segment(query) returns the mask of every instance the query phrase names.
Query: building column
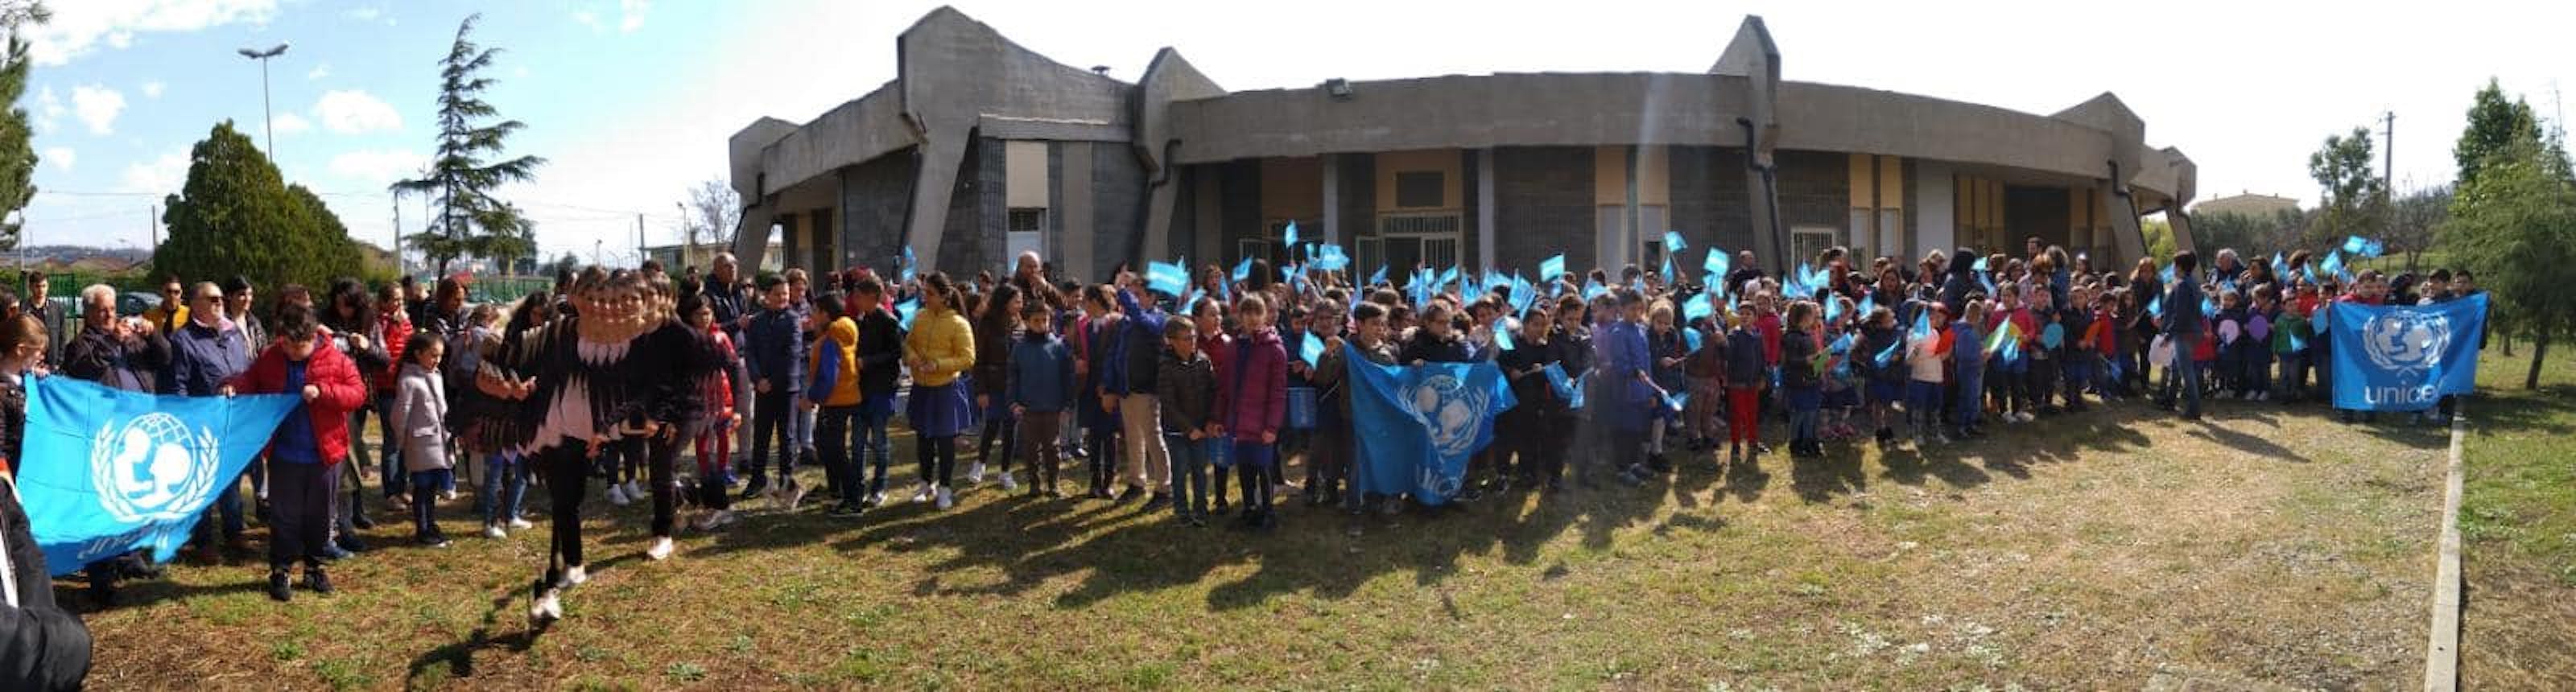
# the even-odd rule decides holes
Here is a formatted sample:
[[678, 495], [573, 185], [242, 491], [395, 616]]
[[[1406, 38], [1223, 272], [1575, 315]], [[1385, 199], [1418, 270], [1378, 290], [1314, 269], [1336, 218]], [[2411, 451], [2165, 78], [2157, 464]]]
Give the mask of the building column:
[[1478, 235], [1477, 239], [1478, 255], [1483, 264], [1481, 268], [1489, 270], [1498, 269], [1501, 265], [1496, 248], [1496, 215], [1497, 201], [1495, 197], [1496, 162], [1495, 149], [1488, 147], [1474, 150], [1476, 158], [1477, 222]]
[[1341, 244], [1343, 236], [1341, 225], [1339, 182], [1341, 157], [1337, 154], [1327, 153], [1320, 155], [1322, 207], [1322, 242], [1330, 244]]

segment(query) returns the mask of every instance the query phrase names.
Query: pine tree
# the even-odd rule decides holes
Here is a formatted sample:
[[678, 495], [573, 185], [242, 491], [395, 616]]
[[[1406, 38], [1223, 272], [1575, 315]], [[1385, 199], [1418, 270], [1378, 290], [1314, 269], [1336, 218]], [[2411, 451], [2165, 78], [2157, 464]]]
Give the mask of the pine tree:
[[469, 37], [479, 18], [479, 13], [462, 21], [449, 54], [442, 59], [438, 116], [437, 153], [425, 177], [393, 183], [390, 189], [398, 196], [417, 194], [432, 196], [437, 206], [426, 231], [411, 237], [411, 245], [434, 261], [440, 274], [446, 274], [450, 262], [458, 257], [477, 256], [492, 259], [501, 267], [513, 266], [513, 260], [535, 254], [534, 225], [517, 207], [492, 196], [501, 184], [533, 180], [535, 170], [546, 162], [542, 157], [528, 156], [492, 161], [503, 156], [507, 138], [526, 127], [518, 120], [489, 121], [500, 117], [497, 109], [481, 97], [497, 80], [482, 75], [502, 49], [481, 47]]
[[25, 92], [31, 63], [28, 54], [29, 45], [22, 35], [25, 27], [50, 21], [50, 11], [40, 2], [12, 2], [0, 2], [0, 31], [6, 31], [5, 56], [0, 56], [0, 104], [7, 104], [6, 112], [0, 112], [0, 218], [10, 219], [0, 222], [0, 250], [14, 249], [20, 239], [21, 223], [11, 217], [30, 202], [36, 190], [31, 177], [39, 160], [32, 146], [32, 129], [27, 111], [16, 105]]
[[175, 274], [187, 280], [208, 280], [240, 274], [260, 286], [271, 287], [292, 283], [319, 288], [338, 276], [357, 275], [363, 256], [341, 222], [316, 195], [301, 186], [288, 187], [266, 155], [228, 121], [214, 127], [207, 138], [192, 147], [190, 171], [180, 194], [166, 196], [164, 221], [170, 232], [154, 252], [155, 274]]

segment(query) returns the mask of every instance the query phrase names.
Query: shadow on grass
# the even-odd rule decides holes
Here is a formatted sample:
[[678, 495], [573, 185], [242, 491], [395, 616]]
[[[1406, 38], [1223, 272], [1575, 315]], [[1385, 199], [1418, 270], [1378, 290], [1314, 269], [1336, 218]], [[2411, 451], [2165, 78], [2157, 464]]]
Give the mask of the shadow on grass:
[[2495, 433], [2538, 433], [2552, 435], [2576, 434], [2576, 427], [2567, 423], [2576, 411], [2576, 385], [2549, 385], [2536, 390], [2518, 389], [2518, 381], [2515, 389], [2483, 393], [2467, 399], [2466, 410], [2472, 425]]
[[474, 674], [473, 656], [476, 651], [495, 649], [513, 654], [525, 653], [546, 630], [542, 627], [519, 630], [498, 638], [492, 637], [492, 631], [503, 612], [515, 612], [519, 594], [513, 592], [493, 600], [476, 628], [463, 640], [428, 651], [413, 659], [408, 666], [407, 680], [417, 683], [432, 679], [458, 680], [471, 678]]

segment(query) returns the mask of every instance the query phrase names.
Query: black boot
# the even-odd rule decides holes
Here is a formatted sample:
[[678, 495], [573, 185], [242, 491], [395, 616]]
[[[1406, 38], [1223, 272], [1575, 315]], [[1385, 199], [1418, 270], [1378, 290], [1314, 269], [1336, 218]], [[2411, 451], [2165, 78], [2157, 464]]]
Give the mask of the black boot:
[[268, 589], [268, 596], [277, 602], [289, 602], [292, 598], [292, 592], [287, 568], [281, 566], [273, 567], [269, 576]]
[[334, 590], [323, 568], [317, 564], [307, 565], [305, 573], [305, 588], [319, 594], [331, 594]]

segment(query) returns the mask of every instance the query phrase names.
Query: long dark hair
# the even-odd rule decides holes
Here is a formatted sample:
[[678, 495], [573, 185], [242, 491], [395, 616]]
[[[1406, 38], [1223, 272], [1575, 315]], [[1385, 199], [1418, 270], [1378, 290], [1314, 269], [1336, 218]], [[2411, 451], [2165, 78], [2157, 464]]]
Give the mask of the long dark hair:
[[1010, 303], [1021, 296], [1021, 291], [1016, 287], [1008, 283], [998, 285], [990, 294], [984, 296], [976, 331], [1007, 335], [1017, 318], [1015, 311], [1008, 309]]
[[[327, 301], [320, 312], [326, 325], [337, 331], [364, 334], [373, 327], [376, 320], [375, 308], [364, 284], [356, 278], [342, 277], [333, 280], [328, 290]], [[345, 307], [351, 308], [350, 314], [344, 315], [341, 310]]]
[[933, 271], [920, 276], [919, 282], [926, 290], [937, 293], [949, 310], [963, 314], [967, 309], [958, 288], [944, 272]]

